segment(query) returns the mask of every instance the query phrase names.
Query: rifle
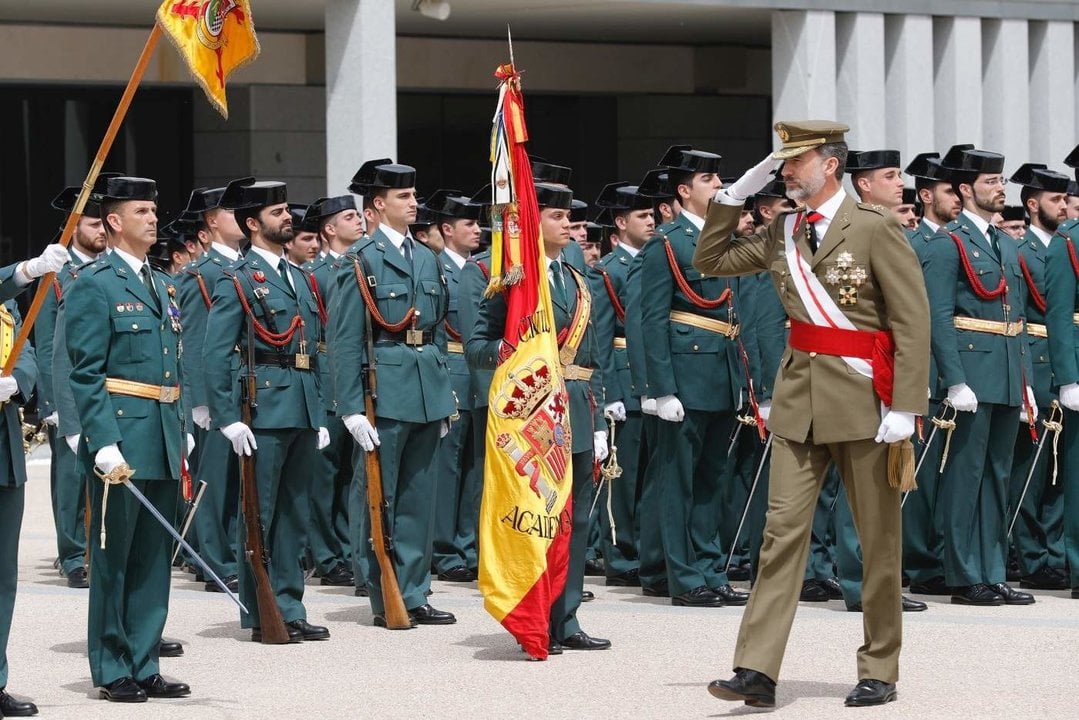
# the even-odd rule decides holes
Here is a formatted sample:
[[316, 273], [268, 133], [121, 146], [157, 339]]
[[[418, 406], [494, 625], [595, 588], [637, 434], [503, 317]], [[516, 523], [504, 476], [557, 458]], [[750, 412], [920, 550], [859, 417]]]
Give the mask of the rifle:
[[[241, 479], [241, 505], [245, 528], [245, 557], [250, 567], [256, 590], [256, 599], [263, 644], [285, 644], [289, 642], [288, 632], [274, 594], [267, 571], [269, 559], [263, 545], [263, 530], [255, 470], [255, 457], [240, 455]], [[246, 370], [241, 387], [241, 419], [249, 428], [252, 424], [254, 410], [257, 406], [257, 377], [255, 372], [254, 323], [250, 310], [248, 316], [246, 360]]]
[[[391, 535], [387, 533], [388, 522], [387, 507], [383, 492], [380, 460], [378, 448], [364, 454], [367, 482], [367, 499], [371, 529], [371, 542], [380, 570], [380, 583], [387, 629], [409, 629], [413, 626], [400, 591], [393, 560], [394, 545]], [[365, 390], [365, 415], [373, 427], [376, 423], [375, 404], [377, 397], [377, 376], [373, 335], [373, 323], [369, 306], [365, 301], [367, 361], [363, 369], [366, 377]]]

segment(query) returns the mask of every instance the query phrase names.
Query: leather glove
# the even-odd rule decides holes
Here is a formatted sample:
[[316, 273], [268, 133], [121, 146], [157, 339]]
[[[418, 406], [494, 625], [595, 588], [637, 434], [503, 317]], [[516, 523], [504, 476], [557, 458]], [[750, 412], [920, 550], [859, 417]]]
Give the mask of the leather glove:
[[31, 279], [40, 277], [50, 272], [55, 273], [64, 267], [71, 257], [66, 249], [58, 244], [49, 244], [41, 255], [24, 262], [21, 269]]
[[343, 422], [347, 429], [354, 439], [365, 451], [369, 452], [373, 451], [376, 446], [380, 445], [380, 439], [377, 431], [363, 414], [353, 414], [342, 417]]
[[670, 422], [682, 422], [684, 419], [684, 409], [682, 404], [678, 398], [674, 395], [669, 395], [656, 399], [657, 414], [660, 419]]
[[0, 377], [0, 402], [5, 402], [18, 392], [18, 386], [17, 381], [12, 377], [8, 376]]
[[192, 409], [192, 417], [193, 421], [196, 425], [204, 430], [210, 430], [211, 422], [211, 418], [208, 406], [197, 406]]
[[112, 444], [103, 447], [96, 452], [95, 459], [95, 465], [106, 475], [125, 462], [124, 458], [116, 444]]
[[54, 412], [44, 418], [44, 422], [48, 425], [54, 427], [58, 426], [58, 412], [54, 411]]
[[642, 412], [644, 414], [656, 416], [657, 414], [657, 401], [654, 399], [646, 396], [642, 396], [641, 400]]
[[319, 427], [316, 442], [316, 449], [320, 451], [329, 446], [330, 440], [328, 429], [324, 427]]
[[766, 424], [769, 419], [772, 404], [771, 400], [766, 400], [758, 404], [758, 411], [761, 418]]
[[978, 404], [977, 397], [965, 382], [949, 387], [948, 391], [947, 398], [951, 405], [959, 412], [976, 412]]
[[[1025, 389], [1026, 395], [1026, 402], [1021, 406], [1020, 417], [1020, 422], [1025, 424], [1033, 421], [1037, 419], [1039, 413], [1033, 389], [1029, 384]], [[1033, 413], [1033, 418], [1029, 418], [1027, 412], [1027, 403]]]
[[609, 456], [608, 439], [608, 433], [605, 431], [594, 432], [594, 457], [596, 462], [602, 462]]
[[64, 440], [70, 449], [72, 453], [77, 454], [79, 445], [80, 435], [76, 434], [65, 436]]
[[915, 431], [915, 414], [907, 412], [890, 410], [884, 415], [875, 438], [876, 443], [895, 443], [911, 437]]
[[1059, 401], [1061, 405], [1070, 410], [1075, 411], [1079, 411], [1079, 383], [1070, 383], [1061, 387], [1059, 393]]
[[242, 422], [235, 422], [219, 429], [231, 442], [234, 452], [240, 456], [251, 456], [257, 448], [255, 438], [250, 428]]
[[716, 201], [724, 204], [735, 205], [742, 205], [747, 198], [756, 194], [767, 186], [773, 181], [775, 168], [779, 162], [769, 154], [766, 158], [748, 170], [736, 181], [731, 185], [717, 192]]
[[623, 422], [627, 419], [627, 414], [625, 406], [622, 401], [616, 401], [605, 406], [604, 411], [605, 415], [610, 414], [614, 421]]
[[451, 423], [448, 419], [441, 420], [440, 429], [440, 439], [445, 438], [449, 434]]
[[186, 457], [190, 457], [195, 447], [195, 437], [190, 433], [186, 433]]

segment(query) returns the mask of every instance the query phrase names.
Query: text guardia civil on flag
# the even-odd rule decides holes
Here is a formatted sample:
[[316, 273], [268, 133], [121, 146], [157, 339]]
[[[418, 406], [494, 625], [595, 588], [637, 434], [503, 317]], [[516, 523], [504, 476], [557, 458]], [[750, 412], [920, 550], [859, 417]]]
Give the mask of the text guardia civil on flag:
[[227, 119], [226, 81], [232, 72], [255, 59], [260, 51], [251, 13], [250, 0], [164, 0], [157, 13], [158, 23], [179, 51], [199, 85], [203, 88], [211, 104]]
[[502, 358], [490, 388], [483, 492], [479, 530], [479, 585], [487, 609], [535, 659], [546, 659], [548, 652], [550, 607], [565, 585], [571, 520], [571, 441], [568, 401], [560, 363], [540, 231], [539, 212], [526, 145], [528, 139], [519, 76], [511, 65], [503, 65], [495, 74], [502, 81], [492, 134], [493, 235], [489, 295], [503, 291], [507, 307]]

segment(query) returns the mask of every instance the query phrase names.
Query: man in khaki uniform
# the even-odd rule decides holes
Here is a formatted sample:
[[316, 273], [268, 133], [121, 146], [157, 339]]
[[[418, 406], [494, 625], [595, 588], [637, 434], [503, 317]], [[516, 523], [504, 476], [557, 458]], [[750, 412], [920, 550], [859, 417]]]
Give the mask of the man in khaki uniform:
[[[815, 503], [826, 467], [834, 461], [844, 482], [864, 552], [863, 598], [865, 642], [858, 652], [859, 683], [847, 697], [846, 705], [876, 705], [895, 700], [901, 637], [901, 561], [900, 494], [888, 482], [888, 444], [907, 440], [915, 431], [915, 417], [925, 413], [930, 345], [928, 303], [920, 264], [892, 213], [856, 202], [842, 190], [841, 180], [847, 155], [846, 126], [828, 121], [778, 122], [775, 128], [785, 146], [715, 196], [694, 256], [694, 266], [704, 274], [732, 276], [770, 270], [791, 323], [789, 342], [780, 362], [768, 424], [775, 437], [769, 487], [769, 507], [758, 580], [743, 619], [735, 655], [733, 680], [712, 682], [708, 690], [717, 697], [760, 707], [774, 706], [774, 691], [802, 582]], [[798, 212], [783, 214], [760, 232], [732, 243], [744, 200], [767, 185], [776, 160], [785, 160], [782, 173], [790, 198], [806, 206]]]

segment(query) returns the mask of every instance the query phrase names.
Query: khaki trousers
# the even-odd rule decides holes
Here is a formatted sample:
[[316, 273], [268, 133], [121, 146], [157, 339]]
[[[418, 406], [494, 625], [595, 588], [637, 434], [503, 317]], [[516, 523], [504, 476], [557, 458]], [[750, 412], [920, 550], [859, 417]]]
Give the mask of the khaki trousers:
[[734, 667], [756, 670], [777, 681], [804, 577], [814, 510], [828, 462], [835, 462], [844, 483], [863, 550], [863, 608], [864, 643], [857, 652], [858, 678], [896, 682], [902, 634], [901, 583], [901, 520], [899, 492], [887, 486], [887, 447], [870, 439], [825, 445], [793, 442], [776, 436], [772, 451], [767, 518], [757, 580], [743, 618], [735, 652]]

